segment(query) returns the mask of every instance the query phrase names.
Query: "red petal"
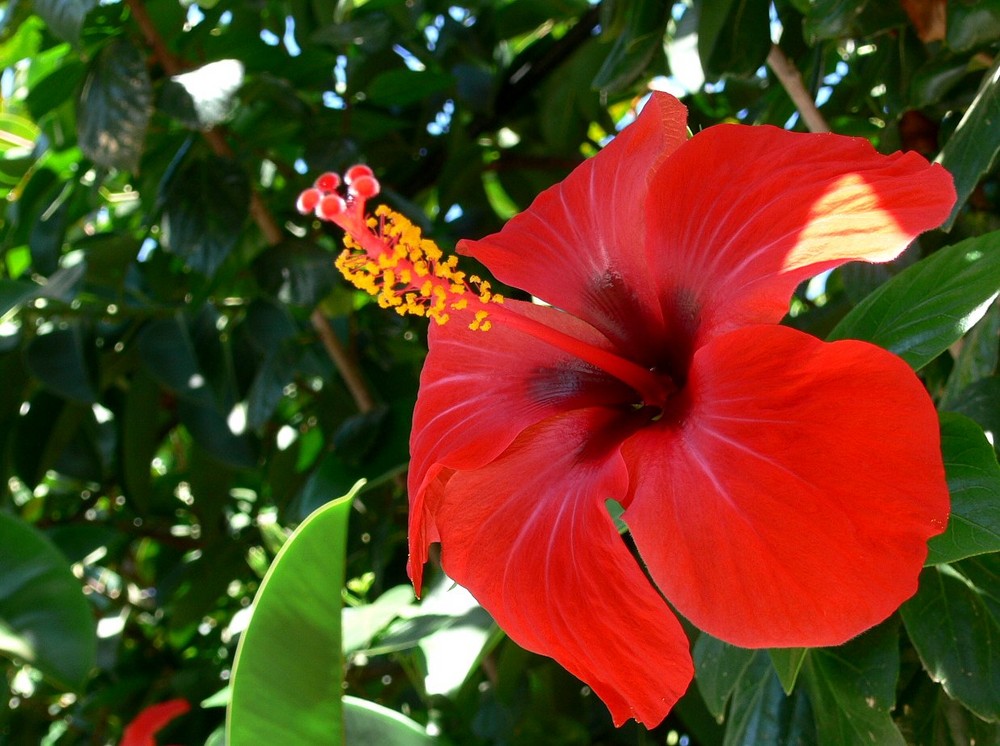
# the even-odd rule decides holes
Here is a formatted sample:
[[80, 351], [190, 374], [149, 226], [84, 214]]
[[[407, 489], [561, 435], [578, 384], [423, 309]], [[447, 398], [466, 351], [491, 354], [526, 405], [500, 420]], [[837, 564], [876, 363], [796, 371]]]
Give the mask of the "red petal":
[[632, 717], [650, 727], [659, 723], [683, 692], [693, 675], [686, 637], [675, 617], [653, 588], [623, 542], [605, 508], [605, 499], [624, 495], [628, 475], [613, 439], [598, 436], [613, 428], [614, 413], [590, 408], [552, 419], [525, 432], [503, 456], [479, 470], [456, 473], [447, 484], [437, 512], [445, 572], [473, 594], [515, 642], [529, 650], [552, 657], [587, 684], [608, 706], [617, 725]]
[[[623, 384], [587, 364], [498, 320], [488, 332], [472, 332], [459, 322], [430, 328], [429, 351], [422, 373], [410, 444], [411, 464], [409, 475], [410, 517], [410, 571], [419, 592], [421, 567], [426, 560], [426, 547], [439, 538], [433, 520], [424, 507], [428, 492], [438, 492], [452, 469], [474, 469], [495, 459], [526, 428], [552, 415], [575, 408], [630, 400], [635, 394]], [[592, 345], [609, 349], [609, 343], [588, 325], [556, 309], [508, 300], [502, 310], [523, 315]]]
[[685, 395], [689, 399], [681, 423], [642, 430], [623, 445], [634, 495], [624, 517], [652, 577], [678, 611], [708, 633], [742, 647], [835, 646], [883, 620], [917, 589], [917, 577], [927, 553], [926, 540], [944, 530], [949, 509], [935, 410], [920, 382], [905, 363], [885, 351], [860, 341], [825, 343], [789, 328], [757, 325], [715, 338], [696, 353]]
[[179, 698], [170, 700], [144, 708], [129, 724], [124, 731], [120, 746], [155, 746], [155, 735], [172, 721], [190, 710], [190, 703], [185, 699]]
[[748, 324], [777, 322], [787, 311], [791, 293], [802, 280], [850, 260], [887, 261], [897, 256], [918, 234], [939, 225], [948, 215], [956, 198], [950, 173], [914, 153], [878, 154], [867, 140], [828, 134], [817, 135], [788, 132], [777, 128], [719, 125], [699, 133], [676, 152], [653, 177], [646, 213], [648, 249], [653, 275], [659, 278], [663, 312], [692, 349], [709, 336]]
[[643, 340], [663, 336], [655, 285], [650, 276], [644, 248], [644, 207], [652, 171], [686, 140], [686, 110], [673, 96], [655, 92], [634, 123], [624, 129], [607, 147], [578, 167], [562, 182], [541, 193], [527, 210], [510, 220], [501, 231], [480, 241], [463, 241], [460, 250], [477, 258], [501, 281], [520, 288], [591, 323], [638, 361], [649, 352]]

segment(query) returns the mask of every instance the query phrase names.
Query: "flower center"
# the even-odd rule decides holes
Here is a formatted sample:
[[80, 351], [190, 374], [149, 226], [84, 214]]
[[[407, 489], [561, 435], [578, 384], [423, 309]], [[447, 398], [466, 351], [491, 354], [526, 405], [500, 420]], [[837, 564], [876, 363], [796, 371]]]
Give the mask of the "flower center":
[[627, 384], [638, 393], [641, 407], [658, 408], [660, 413], [677, 388], [671, 380], [602, 347], [590, 344], [538, 321], [502, 307], [503, 297], [491, 291], [489, 282], [459, 270], [456, 256], [447, 257], [433, 241], [422, 238], [420, 230], [403, 216], [380, 204], [372, 217], [365, 213], [365, 202], [379, 193], [380, 186], [369, 167], [357, 164], [346, 171], [343, 178], [333, 173], [322, 174], [312, 187], [302, 192], [296, 206], [302, 215], [312, 213], [321, 220], [334, 223], [345, 231], [344, 248], [334, 264], [350, 283], [375, 297], [381, 307], [394, 309], [398, 313], [429, 317], [444, 325], [454, 314], [470, 318], [468, 329], [487, 332], [495, 320], [525, 333], [598, 368]]

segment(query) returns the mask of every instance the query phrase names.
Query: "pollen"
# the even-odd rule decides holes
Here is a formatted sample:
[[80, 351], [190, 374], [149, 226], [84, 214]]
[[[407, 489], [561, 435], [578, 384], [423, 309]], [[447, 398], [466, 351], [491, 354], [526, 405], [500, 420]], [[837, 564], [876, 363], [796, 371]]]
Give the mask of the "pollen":
[[[491, 327], [488, 306], [503, 303], [503, 297], [493, 292], [489, 282], [459, 270], [457, 256], [448, 256], [431, 240], [424, 238], [419, 228], [404, 216], [383, 205], [379, 205], [372, 216], [364, 211], [366, 200], [378, 194], [381, 188], [371, 171], [365, 166], [353, 166], [342, 180], [335, 174], [322, 174], [312, 188], [304, 191], [297, 202], [301, 213], [313, 212], [321, 220], [333, 222], [345, 230], [344, 249], [335, 261], [336, 268], [355, 287], [375, 297], [380, 307], [395, 310], [398, 314], [427, 317], [439, 324], [447, 323], [453, 313], [475, 310], [468, 328], [474, 331], [488, 331]], [[347, 188], [343, 197], [338, 191], [342, 184]]]

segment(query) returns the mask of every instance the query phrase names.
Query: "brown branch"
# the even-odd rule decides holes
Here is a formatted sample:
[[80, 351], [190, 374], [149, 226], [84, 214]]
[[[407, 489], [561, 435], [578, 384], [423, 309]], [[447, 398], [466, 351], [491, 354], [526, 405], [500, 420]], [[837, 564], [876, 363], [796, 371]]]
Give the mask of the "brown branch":
[[[320, 309], [316, 308], [309, 318], [325, 350], [339, 372], [353, 397], [356, 405], [361, 412], [372, 411], [375, 402], [367, 388], [356, 363], [335, 333]], [[183, 62], [170, 52], [141, 0], [124, 0], [126, 4], [164, 71], [169, 75], [176, 75], [184, 71]], [[270, 246], [278, 245], [284, 238], [283, 231], [256, 191], [251, 191], [249, 210], [250, 215]], [[232, 148], [218, 129], [213, 128], [203, 132], [204, 139], [215, 154], [230, 159], [235, 158]]]
[[810, 132], [830, 132], [831, 129], [818, 109], [811, 94], [804, 86], [801, 75], [797, 67], [777, 45], [773, 45], [767, 58], [767, 63], [791, 99]]

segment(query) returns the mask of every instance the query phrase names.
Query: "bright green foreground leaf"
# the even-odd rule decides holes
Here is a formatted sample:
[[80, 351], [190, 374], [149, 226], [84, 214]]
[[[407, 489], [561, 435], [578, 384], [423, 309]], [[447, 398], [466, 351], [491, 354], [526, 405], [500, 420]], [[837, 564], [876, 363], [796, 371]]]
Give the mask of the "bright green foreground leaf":
[[0, 651], [35, 667], [60, 688], [82, 690], [95, 661], [96, 649], [96, 624], [79, 582], [73, 575], [66, 559], [48, 539], [31, 526], [8, 514], [0, 513]]
[[952, 562], [975, 555], [1000, 551], [1000, 470], [994, 450], [979, 425], [964, 416], [951, 413], [941, 413], [942, 447], [952, 504], [948, 527], [945, 532], [931, 539], [926, 564], [931, 565]]
[[347, 746], [364, 746], [369, 744], [383, 746], [431, 746], [438, 741], [427, 734], [423, 727], [403, 715], [371, 702], [346, 695], [343, 699], [344, 713], [344, 722]]
[[920, 369], [966, 333], [985, 313], [1000, 290], [1000, 231], [967, 240], [941, 250], [905, 270], [870, 295], [850, 312], [829, 335], [828, 340], [853, 338], [872, 342], [899, 355], [915, 369]]
[[228, 712], [228, 743], [232, 746], [292, 743], [304, 746], [342, 743], [343, 723], [342, 704], [343, 658], [341, 650], [341, 590], [343, 586], [347, 522], [353, 496], [360, 487], [360, 482], [345, 496], [316, 510], [298, 527], [275, 558], [258, 591], [251, 620], [240, 641], [233, 672], [232, 699]]
[[997, 646], [1000, 639], [1000, 600], [996, 596], [1000, 583], [1000, 555], [995, 553], [965, 560], [959, 563], [924, 569], [917, 594], [900, 608], [900, 612], [910, 638], [931, 678], [941, 684], [946, 692], [982, 718], [991, 721], [1000, 721], [1000, 668], [997, 664]]
[[786, 694], [791, 694], [809, 650], [808, 648], [776, 648], [768, 651], [774, 669]]

